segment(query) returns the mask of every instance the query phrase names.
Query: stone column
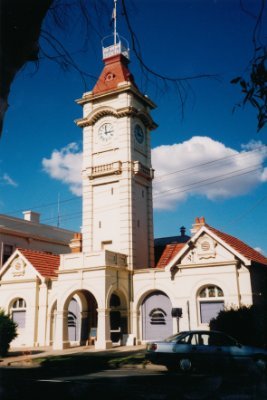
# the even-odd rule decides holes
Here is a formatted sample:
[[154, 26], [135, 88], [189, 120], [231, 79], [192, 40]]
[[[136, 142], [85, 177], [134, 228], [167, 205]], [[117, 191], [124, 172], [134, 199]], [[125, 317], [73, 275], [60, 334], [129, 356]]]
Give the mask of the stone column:
[[98, 318], [97, 335], [97, 339], [95, 343], [95, 348], [98, 349], [107, 349], [112, 347], [112, 343], [110, 339], [110, 310], [108, 309], [98, 309]]
[[48, 295], [46, 282], [39, 285], [39, 305], [37, 334], [36, 341], [36, 345], [39, 346], [44, 346], [48, 344], [46, 339], [47, 327], [47, 322], [48, 318], [47, 311], [47, 295]]
[[141, 335], [142, 335], [141, 331], [141, 327], [142, 325], [140, 319], [140, 311], [132, 310], [134, 311], [131, 311], [130, 315], [132, 330], [132, 337], [133, 337], [132, 341], [136, 343], [134, 344], [141, 344]]
[[81, 311], [80, 314], [80, 345], [85, 345], [88, 339], [89, 339], [89, 335], [90, 333], [88, 329], [89, 327], [89, 323], [88, 318], [89, 312], [87, 311]]
[[68, 315], [68, 311], [57, 310], [56, 315], [56, 322], [54, 340], [53, 345], [53, 349], [57, 350], [61, 350], [69, 347], [70, 345], [68, 338], [68, 319], [67, 321]]

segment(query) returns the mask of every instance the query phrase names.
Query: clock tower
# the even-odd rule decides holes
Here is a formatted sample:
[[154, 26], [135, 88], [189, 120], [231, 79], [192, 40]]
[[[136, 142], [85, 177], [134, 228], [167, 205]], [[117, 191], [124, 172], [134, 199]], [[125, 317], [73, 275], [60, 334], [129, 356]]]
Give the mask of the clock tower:
[[128, 68], [129, 60], [129, 49], [115, 31], [112, 43], [102, 42], [104, 67], [100, 76], [92, 91], [84, 93], [81, 99], [76, 102], [83, 107], [83, 118], [76, 121], [77, 125], [83, 129], [83, 168], [82, 172], [83, 184], [83, 253], [93, 253], [106, 249], [127, 255], [127, 264], [130, 269], [154, 267], [153, 209], [152, 204], [152, 190], [153, 170], [151, 164], [150, 132], [157, 127], [150, 115], [150, 111], [155, 108], [155, 104], [146, 96], [140, 92]]

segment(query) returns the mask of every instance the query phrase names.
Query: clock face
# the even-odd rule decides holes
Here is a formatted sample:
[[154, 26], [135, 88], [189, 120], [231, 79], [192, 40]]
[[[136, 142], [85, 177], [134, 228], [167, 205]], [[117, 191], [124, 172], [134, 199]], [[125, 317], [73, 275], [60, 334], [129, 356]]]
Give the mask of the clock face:
[[140, 144], [142, 144], [144, 140], [144, 134], [143, 130], [141, 126], [137, 124], [136, 126], [135, 124], [134, 133], [136, 141]]
[[101, 125], [98, 131], [98, 136], [101, 141], [105, 143], [106, 143], [112, 139], [114, 135], [114, 129], [111, 123], [105, 123]]

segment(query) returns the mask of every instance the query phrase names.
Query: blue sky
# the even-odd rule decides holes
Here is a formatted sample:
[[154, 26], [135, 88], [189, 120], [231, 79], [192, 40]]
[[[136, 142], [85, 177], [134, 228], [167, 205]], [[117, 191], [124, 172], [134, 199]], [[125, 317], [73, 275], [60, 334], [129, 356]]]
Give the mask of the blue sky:
[[[160, 127], [152, 133], [152, 161], [156, 172], [154, 184], [154, 223], [155, 237], [176, 235], [183, 224], [188, 234], [195, 217], [204, 216], [210, 225], [235, 236], [267, 254], [267, 229], [266, 206], [267, 195], [266, 142], [267, 129], [257, 132], [256, 111], [249, 106], [233, 111], [234, 105], [242, 99], [239, 87], [231, 84], [230, 80], [245, 73], [253, 52], [252, 35], [256, 20], [251, 15], [257, 15], [261, 4], [259, 0], [242, 0], [243, 11], [238, 0], [127, 0], [129, 17], [140, 44], [144, 62], [151, 68], [164, 75], [184, 77], [206, 74], [217, 74], [217, 79], [204, 78], [190, 81], [190, 87], [186, 87], [187, 98], [182, 119], [178, 94], [171, 85], [166, 86], [161, 82], [152, 78], [146, 79], [132, 52], [130, 68], [141, 91], [149, 95], [158, 106], [153, 112], [153, 117]], [[90, 90], [102, 70], [101, 47], [101, 38], [111, 33], [110, 21], [113, 5], [112, 0], [105, 0], [102, 12], [92, 7], [88, 38], [85, 33], [85, 26], [77, 11], [73, 10], [65, 32], [55, 28], [49, 15], [44, 25], [44, 38], [40, 41], [45, 54], [54, 55], [49, 41], [51, 32], [65, 46], [80, 69], [87, 72], [86, 88], [78, 72], [73, 67], [64, 72], [58, 64], [43, 57], [37, 70], [33, 64], [28, 64], [17, 76], [12, 86], [0, 147], [0, 213], [21, 217], [24, 210], [31, 209], [41, 213], [41, 222], [80, 231], [81, 220], [80, 173], [82, 131], [74, 123], [75, 119], [81, 117], [82, 109], [75, 102], [85, 90]], [[118, 0], [118, 32], [130, 41], [130, 36], [121, 13], [121, 6]], [[266, 41], [266, 27], [262, 26], [261, 37]]]

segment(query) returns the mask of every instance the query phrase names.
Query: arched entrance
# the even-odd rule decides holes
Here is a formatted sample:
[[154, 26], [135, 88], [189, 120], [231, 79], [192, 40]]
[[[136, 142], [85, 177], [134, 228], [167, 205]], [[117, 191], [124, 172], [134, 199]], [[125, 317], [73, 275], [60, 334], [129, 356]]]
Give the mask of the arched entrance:
[[86, 290], [79, 290], [69, 295], [64, 304], [63, 311], [60, 312], [59, 316], [64, 315], [61, 319], [62, 323], [60, 324], [55, 317], [58, 313], [57, 301], [55, 302], [51, 310], [50, 329], [50, 343], [54, 345], [55, 337], [55, 331], [59, 330], [58, 335], [61, 335], [60, 330], [63, 334], [56, 344], [57, 346], [61, 346], [60, 341], [61, 340], [64, 347], [75, 345], [84, 345], [90, 340], [90, 333], [93, 329], [95, 333], [97, 329], [97, 303], [95, 298], [92, 293]]
[[127, 309], [125, 301], [124, 296], [122, 296], [118, 293], [113, 293], [110, 298], [110, 302], [109, 306], [110, 310], [110, 334], [112, 343], [121, 344], [122, 339], [124, 334], [128, 334], [128, 328]]
[[76, 342], [80, 339], [81, 325], [81, 312], [79, 302], [77, 301], [75, 297], [73, 297], [70, 301], [68, 309], [68, 337], [70, 342]]
[[143, 302], [141, 307], [142, 311], [142, 324], [143, 340], [160, 340], [172, 335], [173, 331], [173, 325], [171, 313], [172, 307], [171, 301], [167, 295], [160, 291], [155, 291], [146, 296]]
[[67, 321], [68, 327], [68, 339], [71, 344], [76, 344], [85, 345], [88, 340], [90, 336], [90, 331], [97, 329], [97, 303], [95, 298], [90, 292], [85, 290], [82, 290], [77, 292], [70, 297], [66, 303], [66, 306], [68, 310], [68, 317]]

